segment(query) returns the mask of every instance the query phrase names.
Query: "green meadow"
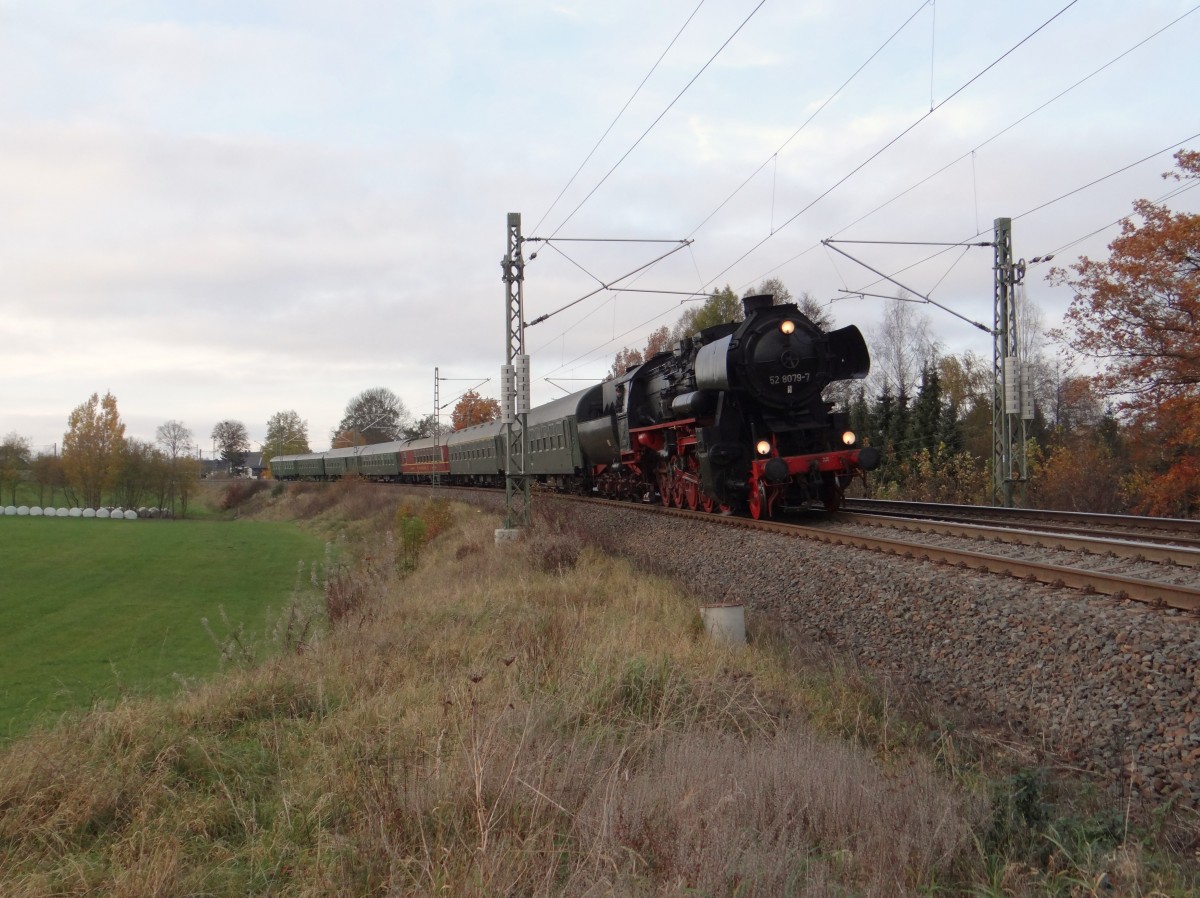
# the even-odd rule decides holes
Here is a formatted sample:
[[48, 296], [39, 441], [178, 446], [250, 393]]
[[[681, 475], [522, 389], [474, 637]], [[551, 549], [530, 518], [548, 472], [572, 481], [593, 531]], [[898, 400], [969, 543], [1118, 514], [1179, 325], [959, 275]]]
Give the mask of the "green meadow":
[[263, 639], [290, 600], [298, 583], [298, 568], [304, 566], [301, 588], [308, 588], [308, 570], [323, 558], [323, 541], [290, 523], [218, 520], [126, 521], [0, 517], [0, 744], [23, 732], [36, 722], [132, 693], [168, 694], [182, 681], [210, 675], [221, 666], [221, 654], [203, 620], [219, 639], [240, 625], [250, 639]]

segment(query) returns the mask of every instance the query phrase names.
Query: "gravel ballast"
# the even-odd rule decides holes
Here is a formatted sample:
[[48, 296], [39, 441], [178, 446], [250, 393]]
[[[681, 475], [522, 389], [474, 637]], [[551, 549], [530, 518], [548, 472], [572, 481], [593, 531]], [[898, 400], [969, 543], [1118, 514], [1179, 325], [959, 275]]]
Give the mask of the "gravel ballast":
[[987, 726], [1000, 726], [1066, 764], [1095, 773], [1114, 797], [1130, 794], [1154, 807], [1168, 802], [1200, 809], [1200, 624], [1194, 616], [973, 571], [789, 537], [647, 513], [631, 506], [577, 505], [572, 515], [580, 524], [641, 567], [677, 578], [694, 592], [698, 602], [743, 602], [752, 625], [781, 621], [801, 639], [824, 646], [891, 681]]

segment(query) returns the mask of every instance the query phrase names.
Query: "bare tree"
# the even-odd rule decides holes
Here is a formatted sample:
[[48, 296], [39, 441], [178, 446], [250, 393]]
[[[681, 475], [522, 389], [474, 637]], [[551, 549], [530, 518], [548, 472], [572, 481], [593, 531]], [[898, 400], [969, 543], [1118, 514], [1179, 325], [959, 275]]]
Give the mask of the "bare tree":
[[921, 375], [922, 368], [936, 360], [937, 346], [931, 335], [931, 325], [927, 315], [918, 310], [914, 302], [899, 297], [888, 302], [883, 319], [879, 326], [868, 331], [868, 338], [872, 359], [871, 386], [875, 392], [881, 392], [885, 386], [895, 396], [913, 397]]
[[353, 432], [359, 434], [363, 443], [370, 444], [388, 442], [402, 439], [411, 420], [411, 416], [404, 404], [394, 392], [384, 386], [365, 390], [349, 401], [343, 418], [332, 434], [333, 438]]
[[195, 448], [193, 432], [181, 422], [172, 419], [159, 426], [156, 432], [156, 442], [168, 459], [174, 460], [182, 456], [191, 455]]

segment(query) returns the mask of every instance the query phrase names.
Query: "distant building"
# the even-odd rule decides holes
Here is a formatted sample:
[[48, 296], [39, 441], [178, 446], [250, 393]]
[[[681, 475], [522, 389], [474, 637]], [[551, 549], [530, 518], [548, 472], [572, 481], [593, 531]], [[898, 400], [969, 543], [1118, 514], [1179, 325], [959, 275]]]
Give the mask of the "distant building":
[[204, 458], [200, 460], [203, 478], [210, 479], [223, 479], [231, 477], [241, 477], [253, 479], [262, 479], [265, 469], [261, 453], [246, 453], [240, 466], [233, 466], [223, 459], [217, 458]]
[[254, 479], [262, 479], [265, 467], [262, 460], [262, 452], [258, 453], [247, 453], [244, 457], [241, 475]]

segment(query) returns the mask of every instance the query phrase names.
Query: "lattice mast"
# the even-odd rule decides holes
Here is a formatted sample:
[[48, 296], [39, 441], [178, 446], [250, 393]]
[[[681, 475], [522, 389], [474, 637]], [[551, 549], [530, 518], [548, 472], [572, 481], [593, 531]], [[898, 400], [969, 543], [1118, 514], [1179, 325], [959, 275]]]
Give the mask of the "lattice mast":
[[434, 377], [434, 403], [433, 420], [434, 442], [434, 464], [431, 474], [431, 484], [434, 489], [441, 487], [441, 476], [439, 468], [441, 459], [440, 394], [440, 387], [439, 368], [435, 366]]
[[505, 438], [505, 478], [506, 488], [505, 527], [511, 529], [530, 524], [530, 483], [526, 471], [526, 434], [530, 397], [530, 359], [525, 352], [524, 333], [525, 323], [523, 299], [523, 263], [520, 213], [507, 213], [507, 251], [502, 263], [503, 277], [506, 287], [506, 362], [501, 371], [502, 395], [502, 421]]
[[1024, 262], [1014, 263], [1012, 249], [1011, 218], [996, 218], [994, 224], [993, 410], [993, 504], [1013, 507], [1014, 484], [1021, 484], [1023, 489], [1028, 480], [1025, 421], [1032, 413], [1032, 397], [1027, 401], [1028, 409], [1023, 409], [1023, 394], [1031, 391], [1022, 389], [1022, 379], [1029, 379], [1030, 372], [1023, 372], [1018, 355], [1016, 295], [1015, 289], [1024, 277]]

